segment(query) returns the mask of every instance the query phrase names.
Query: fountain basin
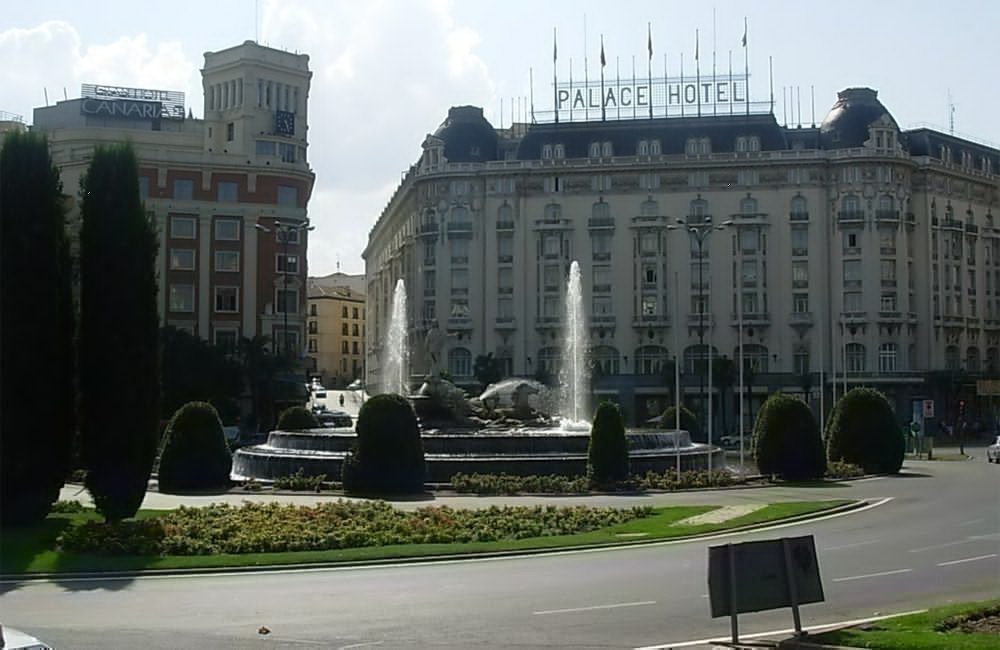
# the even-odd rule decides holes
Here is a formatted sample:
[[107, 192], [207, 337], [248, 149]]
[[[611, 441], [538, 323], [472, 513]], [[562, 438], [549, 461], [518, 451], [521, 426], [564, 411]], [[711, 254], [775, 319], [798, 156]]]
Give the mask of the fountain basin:
[[[422, 435], [428, 483], [447, 483], [455, 473], [582, 476], [586, 471], [589, 432], [564, 431], [557, 429], [512, 429], [501, 431], [482, 430], [444, 433], [426, 432]], [[266, 481], [293, 474], [301, 469], [305, 476], [325, 475], [334, 480], [339, 479], [344, 459], [357, 436], [351, 429], [316, 429], [296, 432], [272, 431], [265, 444], [240, 449], [234, 454], [232, 476], [234, 480], [256, 479]], [[692, 442], [687, 431], [628, 431], [632, 473], [661, 472], [675, 469], [679, 457], [682, 470], [705, 469], [711, 455], [713, 467], [724, 467], [724, 452], [720, 448]]]

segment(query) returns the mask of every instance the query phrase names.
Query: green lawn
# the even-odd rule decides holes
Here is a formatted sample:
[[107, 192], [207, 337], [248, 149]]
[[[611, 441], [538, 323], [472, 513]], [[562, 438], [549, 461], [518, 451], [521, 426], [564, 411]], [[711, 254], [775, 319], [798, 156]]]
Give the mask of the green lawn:
[[[651, 516], [585, 533], [502, 541], [441, 544], [415, 544], [276, 553], [221, 554], [205, 556], [112, 556], [60, 552], [56, 547], [56, 537], [68, 526], [100, 518], [91, 510], [73, 514], [52, 514], [40, 525], [27, 529], [4, 532], [3, 552], [0, 556], [0, 573], [7, 576], [35, 573], [106, 571], [138, 571], [152, 569], [181, 569], [235, 567], [316, 563], [358, 562], [491, 553], [621, 544], [688, 537], [824, 511], [851, 502], [845, 499], [810, 502], [791, 502], [771, 504], [750, 514], [721, 523], [694, 526], [676, 525], [678, 521], [713, 510], [717, 506], [677, 506], [657, 508]], [[154, 517], [165, 511], [142, 510], [137, 517]]]
[[1000, 637], [995, 634], [966, 633], [955, 629], [945, 632], [939, 632], [934, 629], [936, 624], [948, 617], [967, 613], [987, 607], [1000, 607], [1000, 599], [976, 603], [969, 603], [935, 608], [923, 613], [894, 618], [874, 623], [865, 631], [855, 628], [825, 633], [810, 637], [811, 641], [879, 650], [937, 650], [945, 648], [952, 650], [994, 650], [1000, 646]]

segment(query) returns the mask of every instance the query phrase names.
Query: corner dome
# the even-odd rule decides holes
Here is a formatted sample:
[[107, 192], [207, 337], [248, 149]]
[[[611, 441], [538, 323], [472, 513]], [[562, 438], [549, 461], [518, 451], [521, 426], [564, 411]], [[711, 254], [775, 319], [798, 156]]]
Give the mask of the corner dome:
[[496, 160], [498, 156], [498, 137], [496, 131], [484, 116], [482, 107], [473, 106], [450, 107], [447, 119], [440, 125], [433, 135], [444, 142], [444, 155], [449, 162], [480, 162]]
[[820, 128], [820, 135], [823, 148], [830, 149], [862, 147], [870, 137], [869, 127], [880, 119], [885, 121], [898, 131], [898, 125], [890, 113], [878, 99], [876, 90], [864, 87], [846, 89], [839, 92], [837, 101], [825, 117]]

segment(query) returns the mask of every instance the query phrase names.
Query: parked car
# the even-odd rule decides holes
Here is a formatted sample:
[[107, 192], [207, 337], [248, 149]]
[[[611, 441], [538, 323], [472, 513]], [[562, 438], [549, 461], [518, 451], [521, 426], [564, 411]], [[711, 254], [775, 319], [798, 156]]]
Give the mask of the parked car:
[[34, 637], [18, 630], [0, 625], [0, 647], [4, 650], [52, 650], [52, 647], [46, 644]]
[[993, 444], [987, 448], [987, 458], [988, 462], [996, 463], [1000, 463], [1000, 436], [997, 436]]
[[353, 419], [348, 413], [339, 410], [315, 409], [313, 412], [323, 427], [345, 427], [349, 428], [353, 426]]

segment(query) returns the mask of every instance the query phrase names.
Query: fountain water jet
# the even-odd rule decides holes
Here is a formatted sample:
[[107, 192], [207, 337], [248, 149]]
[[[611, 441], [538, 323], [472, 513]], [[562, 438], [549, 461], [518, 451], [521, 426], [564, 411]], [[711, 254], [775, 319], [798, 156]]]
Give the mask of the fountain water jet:
[[392, 307], [387, 334], [385, 363], [382, 384], [383, 392], [404, 395], [408, 394], [409, 349], [407, 337], [407, 297], [404, 279], [399, 278], [395, 286]]
[[560, 379], [564, 392], [560, 415], [570, 427], [578, 423], [585, 423], [589, 430], [589, 416], [587, 398], [589, 390], [589, 369], [587, 365], [586, 352], [588, 336], [582, 297], [580, 267], [578, 261], [572, 261], [567, 283], [565, 324], [562, 365]]

